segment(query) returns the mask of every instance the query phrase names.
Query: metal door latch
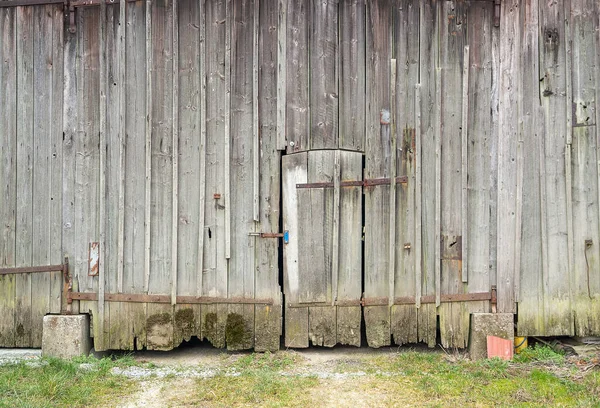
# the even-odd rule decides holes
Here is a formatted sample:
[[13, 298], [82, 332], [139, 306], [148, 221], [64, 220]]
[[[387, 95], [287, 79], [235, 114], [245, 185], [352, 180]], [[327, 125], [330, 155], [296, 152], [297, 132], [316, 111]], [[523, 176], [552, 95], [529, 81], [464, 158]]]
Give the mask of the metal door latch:
[[288, 232], [287, 230], [282, 233], [278, 233], [256, 232], [251, 232], [247, 234], [250, 236], [256, 236], [262, 238], [283, 238], [284, 243], [287, 244], [289, 243], [289, 230]]

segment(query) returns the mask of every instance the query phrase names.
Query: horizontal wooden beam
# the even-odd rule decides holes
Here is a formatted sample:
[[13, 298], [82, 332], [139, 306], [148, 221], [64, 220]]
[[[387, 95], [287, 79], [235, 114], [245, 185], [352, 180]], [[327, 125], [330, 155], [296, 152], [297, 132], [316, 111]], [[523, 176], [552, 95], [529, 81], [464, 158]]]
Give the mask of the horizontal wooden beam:
[[4, 1], [0, 1], [0, 8], [16, 7], [27, 6], [46, 5], [55, 4], [66, 4], [65, 0], [6, 0]]

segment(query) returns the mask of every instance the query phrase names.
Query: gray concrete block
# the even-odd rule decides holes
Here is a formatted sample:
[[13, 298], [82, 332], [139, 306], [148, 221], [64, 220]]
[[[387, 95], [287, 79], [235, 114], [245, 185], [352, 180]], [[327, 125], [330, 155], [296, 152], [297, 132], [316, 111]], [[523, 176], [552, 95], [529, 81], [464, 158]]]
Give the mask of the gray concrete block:
[[90, 324], [88, 315], [46, 315], [43, 320], [42, 355], [47, 356], [67, 359], [78, 356], [87, 356], [91, 350]]
[[487, 358], [487, 336], [496, 336], [504, 339], [511, 340], [514, 344], [514, 315], [511, 313], [473, 313], [471, 316], [470, 333], [469, 350], [470, 357], [474, 360]]

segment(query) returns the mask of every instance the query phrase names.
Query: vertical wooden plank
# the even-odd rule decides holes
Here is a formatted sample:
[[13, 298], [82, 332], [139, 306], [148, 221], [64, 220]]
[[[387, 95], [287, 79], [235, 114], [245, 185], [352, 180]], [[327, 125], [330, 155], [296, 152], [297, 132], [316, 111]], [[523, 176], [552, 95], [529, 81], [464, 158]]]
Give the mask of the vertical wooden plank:
[[[439, 36], [440, 46], [439, 60], [441, 75], [441, 85], [442, 89], [440, 118], [442, 126], [440, 131], [441, 143], [441, 179], [442, 185], [440, 199], [441, 207], [441, 237], [442, 241], [441, 266], [441, 294], [463, 293], [461, 255], [454, 257], [447, 256], [447, 250], [457, 242], [459, 235], [463, 240], [462, 231], [462, 206], [462, 141], [460, 137], [462, 110], [461, 91], [463, 87], [464, 46], [467, 40], [467, 30], [471, 23], [467, 19], [467, 4], [444, 3], [439, 6], [441, 15]], [[441, 340], [443, 347], [465, 347], [468, 335], [462, 323], [462, 311], [459, 303], [444, 303], [439, 306], [440, 330]], [[451, 137], [454, 133], [458, 137]]]
[[285, 117], [287, 152], [292, 153], [307, 150], [310, 146], [310, 118], [309, 75], [310, 68], [309, 59], [309, 30], [311, 18], [311, 0], [287, 1], [286, 12], [287, 19], [286, 24], [286, 72], [285, 81], [286, 89], [285, 104], [286, 108]]
[[335, 149], [339, 146], [338, 127], [338, 68], [337, 64], [338, 52], [338, 0], [312, 0], [311, 7], [310, 19], [306, 24], [310, 28], [308, 45], [310, 56], [309, 66], [310, 70], [309, 88], [310, 100], [310, 149]]
[[[152, 195], [151, 224], [151, 253], [149, 293], [164, 294], [168, 287], [172, 297], [173, 262], [175, 258], [173, 251], [173, 241], [177, 228], [173, 223], [173, 215], [178, 211], [175, 207], [175, 189], [174, 180], [177, 151], [174, 124], [177, 119], [173, 114], [175, 101], [174, 96], [174, 69], [176, 52], [174, 48], [175, 21], [173, 0], [153, 4], [152, 17], [153, 68], [152, 73], [153, 96], [152, 115], [153, 122], [152, 137], [152, 156], [151, 191]], [[148, 304], [147, 309], [146, 332], [148, 349], [167, 350], [173, 347], [174, 318], [172, 305]]]
[[278, 8], [278, 24], [277, 37], [278, 41], [277, 50], [277, 144], [276, 146], [277, 150], [285, 150], [287, 145], [286, 136], [286, 116], [287, 106], [286, 101], [287, 85], [286, 81], [287, 71], [287, 9], [288, 0], [278, 0], [277, 6]]
[[[392, 6], [387, 0], [367, 3], [367, 17], [366, 48], [367, 62], [366, 73], [367, 95], [366, 137], [369, 142], [366, 149], [365, 178], [389, 177], [390, 145], [389, 117], [390, 101], [390, 65], [392, 38]], [[389, 231], [389, 186], [374, 186], [365, 190], [365, 297], [389, 297], [389, 261], [388, 257], [389, 249], [388, 235]], [[375, 348], [390, 345], [390, 307], [372, 306], [364, 309], [368, 345]]]
[[153, 63], [152, 46], [152, 0], [146, 0], [145, 20], [146, 36], [145, 50], [146, 54], [146, 95], [145, 108], [146, 112], [145, 133], [145, 181], [144, 220], [144, 292], [147, 293], [149, 289], [150, 269], [151, 229], [151, 187], [152, 183], [151, 179], [152, 175], [152, 125], [153, 121], [152, 116], [152, 76], [151, 72]]
[[[565, 0], [564, 5], [564, 9], [565, 17], [564, 21], [565, 27], [565, 53], [566, 93], [566, 128], [565, 165], [566, 209], [567, 227], [568, 273], [569, 271], [568, 293], [569, 309], [573, 309], [573, 294], [572, 285], [574, 270], [573, 216], [572, 185], [572, 172], [571, 151], [573, 135], [572, 121], [573, 117], [573, 96], [572, 81], [573, 77], [572, 68], [572, 38], [570, 26], [571, 24], [571, 0]], [[570, 333], [574, 331], [572, 322]]]
[[[282, 157], [282, 167], [283, 229], [289, 231], [290, 242], [284, 247], [284, 292], [286, 305], [298, 303], [300, 287], [299, 264], [299, 201], [296, 183], [306, 183], [308, 179], [308, 153], [298, 153]], [[302, 307], [294, 308], [286, 307], [285, 314], [285, 347], [308, 347], [308, 307]]]
[[[34, 74], [33, 70], [34, 46], [34, 23], [33, 9], [28, 7], [19, 7], [16, 11], [17, 54], [16, 63], [18, 88], [16, 101], [17, 109], [17, 126], [16, 130], [17, 140], [16, 158], [18, 183], [16, 187], [17, 214], [16, 231], [16, 266], [31, 266], [33, 258], [32, 248], [33, 236], [33, 190], [34, 120]], [[15, 321], [16, 334], [15, 347], [32, 347], [32, 281], [31, 274], [22, 274], [16, 277], [16, 296]]]
[[[78, 40], [77, 47], [78, 62], [77, 67], [77, 108], [78, 112], [74, 138], [74, 175], [74, 198], [73, 202], [74, 210], [74, 236], [73, 247], [65, 250], [74, 255], [71, 259], [72, 273], [74, 277], [74, 290], [97, 292], [97, 278], [89, 276], [89, 246], [91, 242], [99, 242], [97, 217], [98, 211], [99, 145], [99, 61], [98, 45], [99, 10], [97, 9], [78, 10], [76, 16], [78, 26], [82, 27], [77, 33]], [[90, 302], [80, 301], [79, 306], [81, 312], [97, 315], [96, 302]]]
[[[396, 176], [405, 176], [408, 182], [397, 185], [395, 195], [395, 207], [396, 219], [394, 229], [395, 251], [395, 283], [393, 293], [395, 297], [411, 297], [416, 295], [416, 287], [421, 283], [417, 276], [421, 268], [415, 264], [417, 249], [417, 239], [415, 235], [416, 219], [416, 189], [417, 185], [416, 174], [416, 139], [417, 135], [415, 85], [419, 80], [419, 31], [420, 23], [418, 1], [401, 1], [398, 7], [394, 34], [395, 38], [394, 47], [398, 64], [397, 85], [393, 86], [396, 96], [392, 98], [392, 112], [396, 117], [394, 126], [397, 140], [396, 148], [392, 148], [393, 155], [397, 156], [396, 164], [393, 168]], [[416, 343], [418, 339], [418, 326], [419, 310], [415, 307], [420, 301], [420, 293], [413, 305], [396, 305], [392, 307], [391, 328], [392, 336], [395, 344]]]
[[539, 74], [539, 39], [538, 0], [521, 4], [523, 19], [521, 34], [521, 76], [523, 103], [519, 113], [523, 115], [520, 136], [523, 140], [521, 148], [522, 155], [527, 158], [527, 165], [522, 167], [522, 189], [521, 226], [520, 262], [518, 266], [520, 273], [514, 280], [520, 282], [515, 288], [515, 296], [518, 302], [518, 315], [517, 333], [533, 334], [539, 327], [543, 326], [543, 278], [546, 274], [545, 203], [545, 183], [539, 182], [545, 178], [544, 145], [545, 131], [541, 120]]
[[[144, 2], [126, 4], [124, 42], [124, 58], [121, 50], [117, 48], [118, 55], [117, 72], [125, 67], [123, 90], [118, 89], [124, 99], [125, 108], [119, 105], [119, 109], [123, 109], [124, 123], [123, 144], [119, 143], [119, 159], [123, 159], [123, 167], [117, 166], [120, 173], [119, 177], [123, 177], [123, 271], [120, 282], [117, 275], [117, 284], [122, 283], [124, 293], [144, 293], [146, 281], [146, 228], [150, 228], [146, 223], [146, 182], [147, 114], [146, 107], [147, 97], [146, 93], [147, 75], [146, 35], [147, 29], [145, 25], [147, 15]], [[146, 308], [144, 304], [134, 303], [110, 303], [110, 328], [107, 330], [111, 339], [111, 348], [115, 343], [124, 349], [132, 349], [146, 342]]]
[[462, 282], [468, 282], [468, 257], [469, 249], [468, 244], [469, 240], [468, 227], [468, 213], [469, 209], [468, 202], [468, 130], [469, 104], [469, 70], [470, 66], [469, 53], [469, 45], [464, 46], [462, 81], [462, 111], [461, 134], [461, 203], [461, 216], [462, 256], [462, 272], [461, 274]]
[[[47, 62], [52, 60], [52, 6], [42, 6], [33, 8], [33, 22], [35, 26], [33, 33], [33, 53], [32, 57], [33, 68], [33, 143], [32, 148], [33, 152], [32, 161], [33, 170], [32, 203], [32, 261], [33, 265], [50, 264], [51, 234], [51, 198], [52, 193], [51, 164], [51, 145], [52, 141], [50, 137], [52, 118], [52, 105], [54, 101], [52, 97], [52, 65]], [[31, 274], [31, 346], [37, 347], [41, 346], [43, 316], [49, 311], [50, 303], [50, 274]]]
[[[255, 155], [253, 151], [255, 147], [254, 120], [253, 58], [254, 54], [254, 0], [234, 1], [230, 14], [231, 22], [231, 90], [230, 98], [231, 110], [230, 147], [231, 189], [231, 222], [235, 227], [231, 234], [231, 258], [229, 262], [229, 277], [228, 296], [239, 298], [253, 298], [255, 294], [255, 282], [254, 272], [256, 239], [262, 239], [252, 237], [248, 234], [255, 231], [254, 214], [254, 185]], [[250, 305], [229, 305], [226, 339], [228, 350], [252, 349], [254, 336], [254, 307]]]
[[[334, 292], [338, 301], [347, 301], [360, 299], [362, 291], [362, 256], [357, 255], [362, 253], [362, 187], [343, 187], [340, 192], [339, 207], [339, 261], [337, 290]], [[360, 306], [337, 306], [337, 343], [358, 346], [362, 343], [360, 330], [362, 313]], [[341, 180], [362, 180], [363, 160], [362, 153], [341, 151], [340, 156], [340, 174]]]
[[[422, 295], [436, 295], [436, 273], [439, 262], [439, 236], [436, 221], [436, 186], [436, 162], [437, 126], [436, 113], [438, 93], [436, 89], [438, 38], [435, 34], [437, 30], [437, 6], [429, 2], [419, 2], [419, 55], [418, 59], [419, 69], [418, 73], [421, 90], [421, 149], [418, 153], [421, 164], [421, 184], [422, 206], [421, 212], [422, 226], [422, 278], [420, 283]], [[436, 346], [437, 316], [437, 309], [435, 304], [427, 304], [420, 307], [418, 317], [418, 341], [426, 342], [430, 347]]]
[[331, 301], [331, 305], [334, 306], [338, 296], [339, 261], [340, 227], [340, 186], [341, 176], [340, 151], [336, 150], [334, 154], [334, 159], [333, 180], [334, 184], [333, 199], [332, 241], [331, 266], [331, 284], [332, 290]]
[[[198, 253], [202, 251], [198, 241], [203, 237], [204, 227], [199, 225], [201, 213], [204, 209], [204, 199], [205, 193], [201, 187], [204, 174], [201, 170], [202, 152], [203, 146], [201, 126], [202, 115], [201, 110], [201, 99], [204, 94], [201, 84], [201, 43], [204, 39], [202, 30], [203, 8], [199, 0], [182, 0], [177, 7], [178, 15], [179, 62], [176, 74], [179, 85], [179, 95], [175, 105], [179, 111], [178, 184], [178, 207], [177, 262], [177, 295], [197, 295], [201, 276], [201, 267], [198, 262], [203, 257]], [[189, 341], [192, 336], [202, 337], [201, 330], [201, 305], [177, 305], [175, 309], [174, 326], [174, 348], [183, 340]]]
[[423, 271], [422, 270], [422, 222], [422, 196], [421, 161], [423, 156], [421, 155], [422, 145], [421, 96], [421, 83], [415, 84], [415, 150], [414, 154], [415, 158], [415, 243], [415, 260], [414, 264], [415, 272], [415, 307], [420, 308], [421, 304]]
[[[205, 210], [203, 276], [202, 281], [202, 295], [207, 296], [227, 296], [227, 261], [225, 257], [225, 204], [224, 196], [225, 148], [225, 139], [230, 136], [224, 132], [225, 111], [228, 107], [226, 101], [228, 97], [225, 88], [225, 50], [226, 12], [224, 3], [213, 0], [206, 0], [206, 40], [205, 57], [206, 91], [206, 193]], [[203, 334], [215, 347], [225, 347], [225, 319], [217, 313], [219, 307], [214, 304], [202, 308]]]
[[203, 278], [204, 252], [205, 222], [206, 216], [205, 208], [206, 204], [206, 97], [206, 13], [205, 0], [200, 0], [199, 21], [199, 63], [200, 109], [200, 124], [199, 181], [199, 194], [198, 203], [199, 207], [198, 226], [198, 247], [197, 252], [198, 256], [196, 273], [197, 277], [196, 286], [196, 295], [202, 296]]
[[[299, 274], [299, 303], [313, 303], [318, 302], [333, 303], [332, 281], [334, 260], [334, 248], [333, 239], [335, 235], [336, 222], [334, 214], [335, 194], [334, 189], [299, 189], [298, 194], [298, 209], [299, 229], [298, 233], [299, 247], [299, 258], [298, 262]], [[336, 344], [336, 306], [310, 306], [308, 316], [309, 330], [308, 335], [313, 345], [332, 347]], [[336, 158], [337, 152], [333, 150], [308, 151], [308, 182], [333, 182], [336, 175]]]
[[574, 319], [574, 331], [577, 336], [587, 336], [600, 331], [600, 327], [598, 294], [600, 290], [598, 246], [600, 240], [598, 219], [599, 215], [598, 164], [598, 119], [599, 97], [598, 80], [599, 48], [600, 43], [597, 32], [593, 37], [587, 34], [598, 30], [598, 2], [587, 0], [571, 0], [570, 21], [568, 25], [572, 42], [572, 115], [571, 119], [572, 139], [572, 206], [573, 220], [572, 224], [573, 266], [571, 273], [571, 282]]
[[106, 43], [107, 31], [107, 20], [106, 1], [102, 0], [100, 5], [99, 28], [99, 44], [100, 62], [99, 71], [100, 81], [99, 104], [99, 115], [100, 121], [99, 128], [99, 143], [100, 147], [99, 156], [99, 207], [99, 246], [100, 250], [98, 262], [98, 301], [97, 305], [98, 315], [94, 325], [94, 345], [98, 344], [100, 349], [104, 348], [105, 298], [105, 274], [106, 214], [107, 197], [106, 196], [106, 139], [107, 125], [106, 121], [107, 107], [107, 85], [108, 81], [107, 72], [107, 47]]
[[[264, 231], [280, 231], [281, 165], [278, 126], [280, 72], [278, 66], [278, 38], [283, 28], [278, 25], [278, 0], [261, 0], [259, 10], [258, 22], [254, 29], [258, 31], [258, 94], [259, 156], [260, 189], [259, 194], [259, 210], [260, 223], [257, 227]], [[282, 240], [264, 239], [256, 239], [255, 278], [255, 297], [260, 298], [273, 298], [276, 303], [272, 306], [255, 305], [255, 340], [254, 349], [259, 352], [268, 350], [274, 351], [279, 349], [281, 328], [281, 291], [279, 280], [279, 247], [284, 244]]]
[[118, 34], [119, 38], [118, 44], [119, 64], [118, 78], [119, 96], [119, 158], [119, 170], [120, 168], [119, 176], [120, 182], [119, 186], [118, 235], [118, 248], [119, 260], [117, 264], [118, 293], [123, 292], [124, 256], [124, 243], [125, 206], [125, 166], [126, 122], [125, 80], [126, 64], [126, 28], [127, 6], [126, 2], [119, 2], [119, 30]]
[[258, 84], [258, 65], [259, 61], [258, 56], [259, 52], [258, 47], [259, 47], [258, 40], [259, 35], [258, 30], [260, 6], [260, 0], [255, 0], [253, 14], [253, 40], [252, 73], [253, 83], [252, 87], [253, 91], [252, 99], [253, 103], [253, 220], [257, 222], [260, 221], [260, 181], [259, 146], [260, 142], [259, 127], [259, 114], [258, 97], [259, 93]]
[[172, 50], [173, 54], [172, 65], [172, 131], [172, 164], [173, 168], [172, 173], [172, 227], [171, 250], [171, 304], [176, 305], [178, 268], [177, 255], [178, 226], [179, 224], [178, 214], [179, 174], [179, 72], [179, 27], [178, 0], [172, 1], [172, 17], [173, 21], [172, 26]]
[[[493, 17], [494, 13], [493, 6], [490, 2], [472, 3], [468, 11], [468, 28], [467, 39], [469, 50], [467, 72], [463, 71], [463, 90], [468, 81], [468, 100], [463, 112], [464, 121], [462, 127], [469, 128], [464, 143], [469, 147], [463, 145], [463, 163], [462, 186], [467, 188], [467, 194], [462, 196], [468, 208], [462, 221], [463, 233], [463, 280], [467, 272], [464, 260], [466, 256], [468, 263], [468, 284], [465, 289], [472, 293], [489, 291], [492, 283], [489, 271], [490, 247], [496, 244], [491, 242], [490, 225], [497, 221], [490, 214], [490, 173], [495, 171], [491, 163], [491, 148], [497, 135], [493, 133], [492, 112], [492, 96], [494, 91], [490, 78], [493, 74], [492, 68], [493, 60], [493, 33], [498, 29], [494, 27]], [[471, 307], [481, 307], [475, 302], [469, 302], [465, 307], [465, 312], [470, 313]], [[489, 310], [489, 303], [485, 303], [486, 311]], [[469, 244], [465, 247], [465, 234]], [[517, 227], [516, 230], [520, 235], [521, 229]]]
[[365, 141], [365, 112], [366, 108], [365, 91], [365, 66], [366, 62], [365, 55], [365, 0], [344, 0], [339, 3], [339, 58], [340, 62], [339, 73], [339, 148], [347, 150], [364, 151]]
[[390, 99], [391, 103], [390, 118], [390, 132], [391, 156], [389, 162], [389, 177], [391, 181], [389, 191], [389, 208], [388, 269], [388, 301], [391, 308], [394, 302], [395, 292], [396, 256], [396, 232], [397, 228], [396, 219], [396, 188], [397, 152], [397, 137], [396, 133], [397, 129], [396, 94], [396, 59], [390, 59]]
[[569, 139], [567, 125], [567, 113], [570, 109], [567, 97], [566, 44], [568, 40], [565, 31], [565, 10], [563, 4], [540, 4], [540, 35], [544, 42], [540, 46], [540, 74], [541, 102], [544, 113], [544, 126], [546, 130], [545, 150], [546, 186], [546, 212], [548, 271], [548, 290], [544, 295], [548, 303], [545, 320], [545, 335], [559, 334], [563, 335], [572, 333], [572, 314], [570, 310], [569, 280], [564, 277], [569, 276], [570, 244], [569, 225], [571, 221], [566, 219], [567, 209], [567, 191], [565, 154], [565, 144]]
[[[326, 302], [331, 300], [331, 256], [333, 224], [333, 189], [311, 188], [309, 189], [298, 189], [297, 193], [298, 201], [298, 256], [299, 284], [298, 303]], [[311, 151], [308, 155], [308, 182], [333, 182], [335, 155], [335, 151]]]
[[[118, 77], [119, 69], [119, 4], [106, 5], [106, 37], [105, 41], [106, 53], [106, 76], [105, 81], [109, 81], [106, 90], [106, 165], [106, 238], [104, 247], [105, 279], [105, 291], [109, 293], [116, 293], [118, 289], [118, 264], [120, 256], [118, 250], [119, 212], [120, 158], [120, 137], [119, 132], [120, 120], [119, 113], [120, 109]], [[117, 303], [106, 302], [104, 306], [104, 344], [95, 346], [95, 350], [117, 349], [121, 347], [121, 334], [116, 330], [111, 330], [111, 322], [118, 325], [121, 314], [121, 304]], [[142, 341], [138, 341], [137, 345], [141, 347], [145, 342], [145, 335]]]
[[517, 110], [520, 87], [517, 82], [519, 65], [518, 60], [520, 49], [519, 27], [520, 12], [517, 6], [503, 1], [501, 12], [502, 16], [500, 30], [500, 58], [499, 111], [498, 121], [499, 135], [503, 136], [498, 138], [498, 197], [497, 206], [498, 210], [497, 227], [497, 264], [498, 312], [515, 313], [514, 295], [515, 263], [514, 265], [515, 244], [514, 240], [516, 225], [515, 213], [516, 207], [516, 146], [518, 138], [516, 122]]
[[[0, 81], [3, 85], [3, 90], [0, 94], [0, 194], [4, 201], [0, 208], [0, 217], [3, 221], [4, 226], [0, 234], [0, 266], [5, 267], [12, 267], [16, 266], [17, 190], [17, 164], [15, 159], [17, 155], [17, 109], [16, 105], [17, 97], [17, 46], [16, 23], [16, 8], [6, 8], [0, 10]], [[13, 275], [0, 276], [0, 347], [14, 347], [16, 334], [15, 320], [16, 294], [16, 283], [17, 277]]]
[[225, 218], [224, 222], [225, 236], [225, 259], [231, 259], [231, 179], [230, 175], [231, 171], [231, 137], [230, 126], [231, 104], [231, 47], [232, 11], [231, 0], [225, 0], [225, 94], [226, 98], [225, 107], [224, 129], [225, 137], [225, 160], [224, 183], [225, 195], [224, 199], [225, 205]]
[[[63, 65], [64, 77], [63, 100], [63, 123], [64, 129], [62, 149], [63, 149], [62, 164], [62, 244], [65, 256], [69, 257], [71, 262], [75, 260], [73, 248], [75, 239], [75, 232], [74, 225], [75, 215], [74, 211], [75, 189], [75, 148], [74, 144], [76, 132], [77, 114], [77, 65], [76, 52], [77, 36], [65, 29], [64, 56]], [[66, 299], [62, 300], [62, 311], [67, 309]], [[74, 302], [71, 308], [75, 313], [77, 310], [78, 302]]]
[[[63, 124], [62, 118], [63, 106], [63, 90], [64, 86], [63, 75], [63, 51], [64, 47], [63, 34], [63, 16], [61, 7], [54, 6], [48, 13], [52, 20], [51, 35], [52, 41], [50, 58], [51, 64], [51, 79], [52, 83], [51, 90], [51, 110], [50, 117], [52, 118], [49, 132], [50, 146], [49, 158], [50, 162], [50, 204], [49, 221], [50, 239], [48, 243], [49, 247], [49, 263], [54, 264], [61, 264], [64, 259], [61, 239], [62, 235], [62, 160]], [[61, 272], [54, 272], [49, 275], [50, 285], [50, 296], [48, 313], [60, 313], [63, 284], [63, 277]]]

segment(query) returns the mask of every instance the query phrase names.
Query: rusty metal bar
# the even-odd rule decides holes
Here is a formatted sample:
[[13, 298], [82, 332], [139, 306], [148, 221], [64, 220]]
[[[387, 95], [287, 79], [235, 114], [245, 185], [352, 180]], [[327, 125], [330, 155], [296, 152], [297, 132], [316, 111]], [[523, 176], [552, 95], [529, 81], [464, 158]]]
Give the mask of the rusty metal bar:
[[[274, 305], [273, 299], [230, 298], [216, 297], [177, 296], [176, 300], [177, 304], [245, 304]], [[170, 295], [133, 294], [113, 293], [105, 293], [104, 300], [110, 302], [146, 303], [159, 303], [170, 304], [172, 299]], [[96, 301], [98, 298], [96, 293], [72, 292], [67, 294], [69, 301], [77, 300]]]
[[[290, 308], [315, 307], [324, 306], [332, 306], [331, 302], [307, 302], [303, 303], [291, 303], [287, 305]], [[362, 304], [360, 299], [353, 300], [338, 300], [334, 302], [334, 306], [342, 307], [361, 306]]]
[[[340, 187], [368, 187], [380, 185], [390, 185], [390, 178], [378, 178], [376, 179], [366, 179], [363, 181], [355, 180], [357, 181], [340, 181]], [[318, 182], [316, 183], [306, 183], [296, 184], [296, 188], [302, 189], [321, 188], [334, 188], [334, 182]], [[396, 184], [403, 184], [408, 183], [408, 176], [399, 176], [395, 178], [396, 180]]]
[[[68, 3], [73, 7], [87, 7], [98, 6], [101, 4], [101, 0], [72, 0]], [[120, 2], [119, 0], [106, 0], [106, 5], [117, 4], [121, 3]], [[126, 2], [135, 2], [139, 0], [137, 0], [126, 0]]]
[[62, 264], [60, 265], [37, 266], [31, 267], [4, 268], [0, 268], [0, 275], [20, 274], [25, 273], [34, 273], [55, 272], [59, 272], [64, 271], [66, 265]]
[[[491, 300], [492, 304], [495, 304], [496, 292], [495, 286], [490, 292], [482, 292], [462, 294], [441, 294], [441, 303], [480, 301]], [[375, 298], [365, 298], [354, 300], [336, 301], [335, 306], [390, 306], [389, 297], [377, 297]], [[415, 305], [415, 297], [408, 296], [406, 297], [395, 297], [392, 305]], [[327, 306], [332, 305], [327, 302], [307, 302], [309, 303], [288, 304], [287, 306], [291, 308]], [[436, 304], [436, 299], [435, 295], [430, 295], [426, 296], [421, 296], [421, 304]]]

